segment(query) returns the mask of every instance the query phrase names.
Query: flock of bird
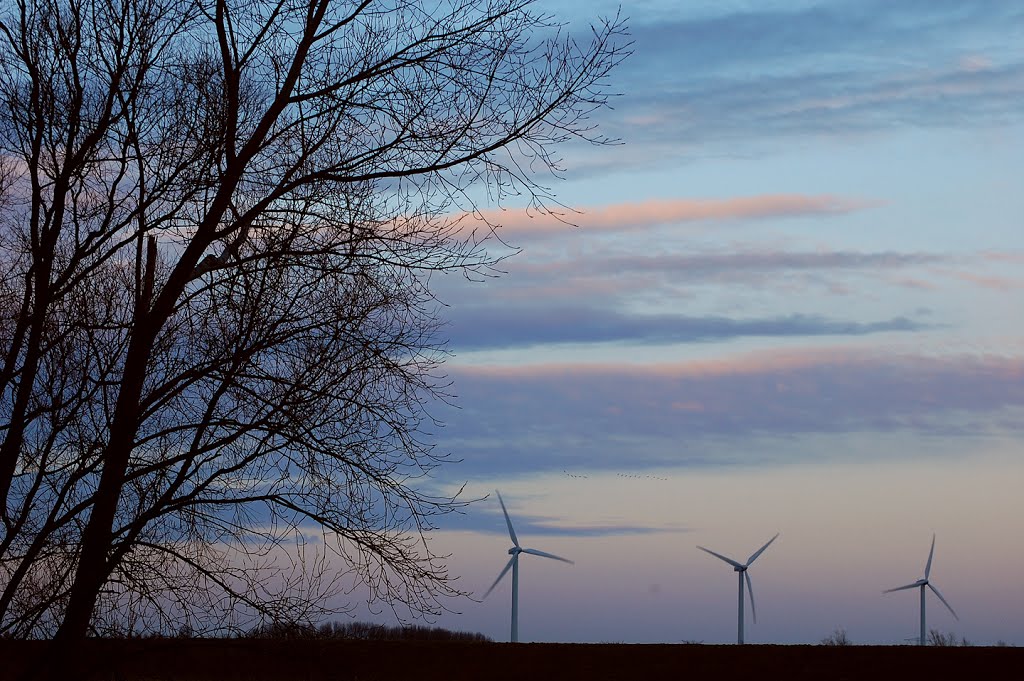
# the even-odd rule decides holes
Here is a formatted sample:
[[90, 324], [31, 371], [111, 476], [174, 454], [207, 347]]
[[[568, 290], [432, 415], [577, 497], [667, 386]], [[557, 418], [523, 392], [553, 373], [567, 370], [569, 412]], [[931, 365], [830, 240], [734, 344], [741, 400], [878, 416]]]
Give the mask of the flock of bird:
[[[518, 624], [519, 556], [524, 553], [552, 559], [567, 563], [574, 564], [571, 560], [546, 552], [530, 548], [523, 548], [520, 544], [501, 495], [497, 492], [498, 499], [501, 506], [513, 546], [507, 550], [511, 557], [508, 562], [485, 594], [485, 600], [510, 570], [512, 571], [511, 628], [510, 640], [514, 643], [519, 641]], [[738, 575], [738, 609], [737, 644], [744, 644], [744, 582], [749, 595], [752, 618], [756, 624], [756, 611], [751, 580], [748, 571], [750, 565], [778, 538], [779, 532], [749, 557], [745, 564], [701, 546], [697, 548], [729, 564]], [[935, 535], [933, 534], [931, 546], [924, 572], [924, 577], [912, 583], [886, 590], [882, 593], [888, 593], [916, 588], [920, 590], [920, 625], [919, 644], [923, 646], [926, 642], [926, 588], [931, 589], [956, 619], [960, 618], [935, 586], [929, 580], [935, 546]]]
[[[642, 479], [664, 481], [668, 481], [669, 478], [650, 474], [641, 474], [621, 473], [616, 473], [616, 477], [635, 479]], [[563, 472], [567, 477], [575, 479], [588, 479], [588, 475], [570, 473], [563, 468]]]

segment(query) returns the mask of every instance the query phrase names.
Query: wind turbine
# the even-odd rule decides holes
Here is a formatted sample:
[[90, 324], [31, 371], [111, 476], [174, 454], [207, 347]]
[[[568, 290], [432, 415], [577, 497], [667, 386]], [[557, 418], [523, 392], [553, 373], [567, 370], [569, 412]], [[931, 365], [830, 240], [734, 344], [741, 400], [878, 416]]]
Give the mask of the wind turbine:
[[734, 571], [738, 573], [738, 625], [737, 644], [744, 644], [744, 578], [749, 594], [753, 620], [756, 624], [756, 612], [750, 576], [747, 572], [748, 567], [754, 562], [779, 535], [778, 533], [749, 557], [746, 563], [742, 564], [725, 556], [700, 546], [698, 548], [712, 555], [733, 566]]
[[929, 578], [933, 557], [935, 545], [935, 535], [934, 532], [931, 547], [925, 569], [924, 577], [913, 583], [891, 589], [886, 590], [882, 593], [887, 593], [915, 588], [920, 588], [920, 629], [919, 644], [922, 646], [926, 645], [926, 626], [925, 587], [930, 588], [940, 600], [949, 610], [958, 621], [958, 616], [936, 587], [930, 583]]
[[539, 556], [573, 564], [573, 561], [557, 556], [553, 554], [530, 548], [522, 548], [519, 543], [516, 534], [500, 493], [496, 491], [504, 516], [513, 545], [507, 552], [512, 556], [484, 596], [485, 600], [511, 568], [512, 572], [511, 636], [511, 642], [518, 643], [518, 586], [519, 554], [524, 553]]

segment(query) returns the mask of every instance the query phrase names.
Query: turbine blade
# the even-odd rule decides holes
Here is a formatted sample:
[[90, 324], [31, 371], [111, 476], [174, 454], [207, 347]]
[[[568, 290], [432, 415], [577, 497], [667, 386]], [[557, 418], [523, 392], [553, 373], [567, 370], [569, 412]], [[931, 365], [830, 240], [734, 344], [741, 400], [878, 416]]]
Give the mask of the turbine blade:
[[697, 546], [697, 548], [718, 558], [735, 567], [740, 568], [745, 567], [734, 560], [701, 546]]
[[933, 557], [935, 545], [935, 535], [933, 532], [933, 537], [924, 575], [924, 579], [926, 580], [929, 578]]
[[500, 573], [494, 582], [484, 595], [482, 599], [486, 599], [487, 597], [494, 589], [502, 579], [512, 567], [515, 560], [515, 556], [513, 556], [508, 562], [504, 568]]
[[928, 586], [942, 602], [950, 611], [957, 620], [960, 620], [957, 614], [942, 595], [935, 586], [928, 582]]
[[519, 547], [519, 543], [510, 518], [499, 491], [496, 491], [508, 528], [510, 537], [513, 542], [514, 546]]
[[749, 565], [753, 563], [756, 558], [760, 556], [765, 550], [779, 535], [778, 533], [773, 537], [765, 544], [753, 554], [751, 555], [746, 564]]
[[747, 588], [750, 601], [751, 611], [754, 623], [756, 624], [756, 610], [752, 588], [752, 584], [750, 576], [748, 571], [744, 571], [744, 575], [746, 579]]
[[889, 593], [897, 591], [920, 587], [922, 583], [916, 582], [907, 585], [885, 590], [883, 593]]
[[549, 558], [575, 565], [574, 564], [574, 561], [549, 553], [534, 549], [528, 549], [523, 549], [523, 553]]

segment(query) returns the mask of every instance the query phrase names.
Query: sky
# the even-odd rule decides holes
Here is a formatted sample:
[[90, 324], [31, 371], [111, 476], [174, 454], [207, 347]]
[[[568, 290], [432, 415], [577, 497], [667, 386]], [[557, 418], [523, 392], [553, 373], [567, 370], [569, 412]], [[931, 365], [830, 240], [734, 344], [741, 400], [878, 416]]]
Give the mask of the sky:
[[[736, 582], [731, 567], [696, 549], [698, 544], [742, 561], [777, 532], [781, 535], [751, 568], [758, 619], [745, 625], [749, 643], [816, 643], [839, 627], [856, 643], [903, 643], [918, 635], [917, 592], [881, 593], [922, 577], [933, 533], [937, 543], [931, 577], [960, 618], [929, 597], [928, 625], [975, 642], [1024, 645], [1024, 583], [1015, 580], [1024, 561], [1024, 314], [1024, 5], [1015, 0], [642, 1], [627, 7], [635, 53], [612, 76], [613, 107], [594, 120], [622, 145], [562, 148], [567, 178], [554, 187], [574, 226], [508, 205], [497, 215], [504, 239], [520, 248], [499, 277], [471, 283], [458, 276], [435, 279], [452, 355], [446, 366], [458, 408], [434, 408], [446, 425], [434, 438], [455, 459], [428, 484], [485, 499], [444, 520], [431, 538], [463, 588], [480, 598], [508, 560], [509, 540], [494, 490], [501, 489], [522, 545], [572, 558], [575, 566], [524, 555], [520, 575], [520, 636], [523, 641], [729, 643], [736, 636]], [[508, 640], [511, 584], [507, 578], [486, 600], [456, 600], [436, 624]], [[577, 31], [614, 3], [540, 2]]]

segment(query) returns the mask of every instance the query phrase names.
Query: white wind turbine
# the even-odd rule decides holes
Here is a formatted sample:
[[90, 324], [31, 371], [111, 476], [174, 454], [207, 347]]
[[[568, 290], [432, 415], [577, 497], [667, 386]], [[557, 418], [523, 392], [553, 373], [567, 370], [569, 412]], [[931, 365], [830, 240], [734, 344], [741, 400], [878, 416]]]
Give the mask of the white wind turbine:
[[933, 557], [935, 545], [935, 535], [934, 532], [931, 547], [925, 569], [924, 577], [913, 583], [891, 589], [886, 590], [882, 593], [888, 593], [896, 591], [918, 588], [920, 589], [920, 627], [919, 644], [923, 646], [926, 644], [926, 610], [925, 603], [926, 599], [925, 588], [930, 588], [940, 600], [949, 610], [957, 620], [959, 619], [956, 613], [935, 586], [929, 582], [929, 578]]
[[737, 644], [744, 644], [744, 578], [749, 594], [753, 620], [756, 624], [756, 612], [750, 576], [747, 572], [748, 567], [754, 562], [779, 535], [779, 532], [765, 544], [750, 556], [747, 561], [743, 564], [701, 546], [696, 547], [731, 565], [738, 574], [738, 625]]
[[513, 545], [507, 552], [512, 556], [484, 596], [485, 600], [511, 568], [512, 572], [511, 636], [511, 642], [518, 642], [518, 584], [519, 554], [524, 553], [553, 559], [574, 565], [573, 561], [539, 550], [521, 547], [519, 543], [511, 521], [499, 492], [497, 494]]

